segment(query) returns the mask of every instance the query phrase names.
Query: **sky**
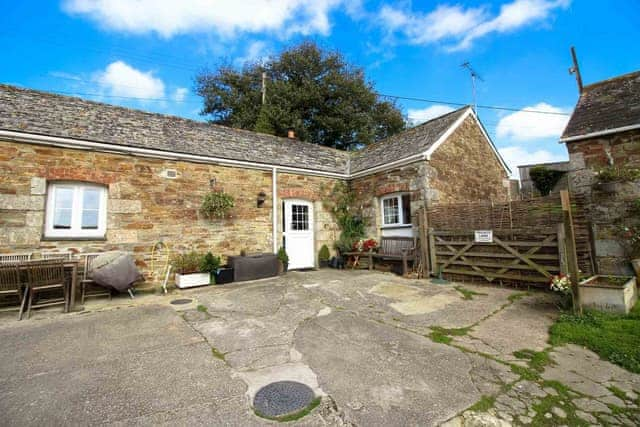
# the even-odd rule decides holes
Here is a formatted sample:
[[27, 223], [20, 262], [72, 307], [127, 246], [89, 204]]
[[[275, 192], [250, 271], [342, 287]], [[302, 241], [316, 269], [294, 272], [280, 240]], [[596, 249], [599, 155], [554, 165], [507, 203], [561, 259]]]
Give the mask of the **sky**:
[[118, 105], [201, 120], [202, 99], [194, 93], [194, 75], [223, 63], [241, 67], [244, 62], [261, 60], [303, 40], [313, 40], [325, 48], [338, 50], [353, 64], [362, 67], [378, 93], [392, 97], [413, 125], [473, 102], [470, 72], [460, 65], [468, 61], [478, 76], [476, 96], [479, 117], [507, 163], [517, 174], [517, 165], [566, 160], [566, 148], [557, 141], [578, 98], [576, 79], [567, 72], [571, 64], [570, 47], [575, 45], [585, 85], [640, 69], [640, 0], [483, 0], [473, 1], [453, 0], [431, 1], [349, 0], [111, 0], [13, 1], [1, 0], [3, 13], [0, 17], [0, 82], [8, 84], [67, 94]]

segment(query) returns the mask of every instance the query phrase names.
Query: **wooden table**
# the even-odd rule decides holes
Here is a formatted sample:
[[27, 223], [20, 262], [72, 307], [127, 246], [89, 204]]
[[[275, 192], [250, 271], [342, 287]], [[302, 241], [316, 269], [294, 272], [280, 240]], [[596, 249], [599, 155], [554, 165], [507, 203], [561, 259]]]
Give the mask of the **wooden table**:
[[[69, 296], [68, 310], [72, 312], [75, 306], [76, 292], [78, 276], [78, 268], [79, 260], [64, 260], [63, 264], [65, 271], [71, 271], [71, 282]], [[30, 264], [33, 264], [42, 260], [31, 260], [19, 264], [19, 268], [26, 271], [26, 270]], [[23, 313], [26, 304], [27, 298], [23, 298], [21, 309]]]

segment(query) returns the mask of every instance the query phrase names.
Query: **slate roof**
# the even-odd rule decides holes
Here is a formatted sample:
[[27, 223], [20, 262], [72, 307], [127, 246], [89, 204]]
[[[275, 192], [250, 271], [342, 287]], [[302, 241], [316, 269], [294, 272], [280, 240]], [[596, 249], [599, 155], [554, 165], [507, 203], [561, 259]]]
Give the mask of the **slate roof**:
[[470, 106], [466, 106], [459, 109], [416, 126], [396, 135], [370, 145], [359, 152], [355, 153], [351, 161], [351, 173], [354, 173], [387, 163], [395, 160], [399, 160], [415, 154], [423, 153], [430, 148], [455, 122]]
[[292, 167], [348, 175], [424, 152], [438, 140], [469, 107], [464, 107], [366, 147], [361, 151], [351, 153], [300, 141], [171, 116], [147, 112], [40, 91], [0, 84], [0, 130], [21, 132], [110, 144], [127, 147], [151, 149], [174, 153], [214, 157], [287, 167]]
[[640, 71], [635, 72], [585, 86], [567, 126], [562, 135], [562, 139], [634, 125], [640, 125]]
[[316, 170], [344, 174], [348, 173], [349, 153], [313, 144], [171, 116], [140, 111], [76, 98], [0, 84], [0, 129], [44, 135], [85, 140], [139, 148], [145, 148], [177, 153], [207, 156]]

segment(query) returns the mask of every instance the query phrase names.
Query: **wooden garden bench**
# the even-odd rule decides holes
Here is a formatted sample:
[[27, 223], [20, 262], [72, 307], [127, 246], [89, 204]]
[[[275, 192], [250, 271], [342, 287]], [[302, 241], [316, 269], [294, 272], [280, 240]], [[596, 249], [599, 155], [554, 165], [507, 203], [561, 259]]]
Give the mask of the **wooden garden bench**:
[[380, 243], [378, 251], [370, 254], [370, 269], [373, 269], [373, 262], [377, 259], [387, 261], [402, 261], [402, 274], [406, 275], [408, 271], [408, 261], [414, 262], [416, 258], [416, 239], [413, 237], [382, 237]]

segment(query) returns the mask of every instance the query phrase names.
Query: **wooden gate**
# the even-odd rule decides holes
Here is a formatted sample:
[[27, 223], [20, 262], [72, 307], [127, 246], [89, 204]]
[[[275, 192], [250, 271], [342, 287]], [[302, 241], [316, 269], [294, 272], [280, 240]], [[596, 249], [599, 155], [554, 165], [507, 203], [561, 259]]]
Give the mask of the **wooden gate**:
[[493, 238], [491, 243], [479, 243], [474, 240], [474, 230], [441, 231], [428, 229], [430, 263], [432, 272], [437, 275], [442, 274], [457, 279], [481, 278], [489, 282], [501, 281], [535, 284], [547, 284], [551, 276], [560, 272], [563, 259], [563, 244], [562, 229], [559, 225], [555, 232], [550, 231], [535, 233], [524, 230], [493, 230]]

